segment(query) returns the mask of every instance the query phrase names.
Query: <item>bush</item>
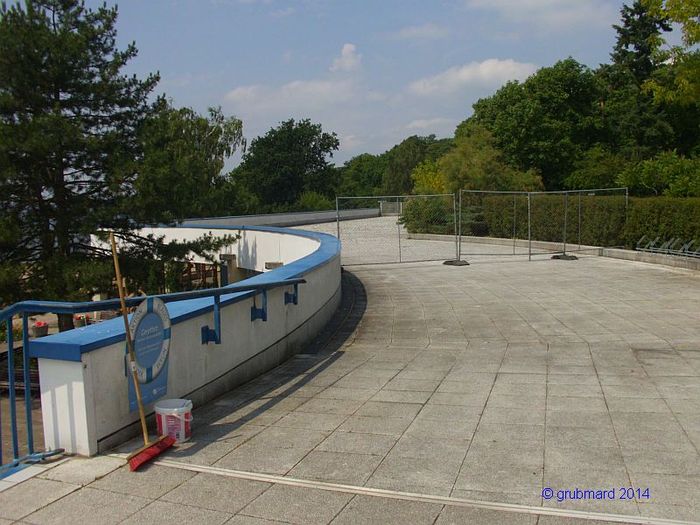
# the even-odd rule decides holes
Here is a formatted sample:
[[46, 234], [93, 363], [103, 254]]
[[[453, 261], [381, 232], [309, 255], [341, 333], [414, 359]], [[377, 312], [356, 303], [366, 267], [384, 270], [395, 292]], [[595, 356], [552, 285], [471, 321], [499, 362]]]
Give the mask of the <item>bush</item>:
[[299, 199], [293, 207], [294, 211], [320, 211], [335, 210], [335, 204], [329, 199], [323, 195], [313, 191], [306, 191], [300, 195]]
[[654, 198], [639, 198], [631, 199], [630, 208], [623, 234], [623, 243], [629, 247], [634, 247], [641, 237], [645, 235], [651, 239], [658, 237], [667, 241], [677, 236], [687, 241], [693, 239], [700, 241], [700, 198], [688, 198], [656, 197]]
[[454, 204], [451, 197], [419, 197], [406, 200], [403, 204], [402, 212], [399, 222], [404, 225], [409, 233], [454, 234]]

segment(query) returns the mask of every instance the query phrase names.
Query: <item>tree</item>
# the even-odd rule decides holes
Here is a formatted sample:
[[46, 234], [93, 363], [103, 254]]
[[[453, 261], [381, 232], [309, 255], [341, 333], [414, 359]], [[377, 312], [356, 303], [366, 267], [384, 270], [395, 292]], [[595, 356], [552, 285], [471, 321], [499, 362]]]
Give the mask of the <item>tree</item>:
[[[644, 87], [652, 93], [658, 102], [674, 102], [684, 105], [698, 105], [700, 101], [700, 51], [696, 48], [700, 40], [700, 0], [644, 0], [644, 4], [657, 16], [665, 18], [674, 23], [680, 24], [682, 32], [682, 44], [658, 51], [658, 60], [668, 65], [659, 69], [654, 76], [646, 81]], [[663, 43], [663, 39], [659, 36], [656, 41], [659, 46]]]
[[436, 139], [435, 134], [426, 137], [414, 136], [409, 137], [385, 153], [387, 160], [387, 166], [383, 176], [383, 188], [385, 193], [389, 195], [401, 195], [410, 193], [414, 190], [411, 174], [418, 164], [426, 160], [435, 160], [451, 149], [453, 145], [452, 139]]
[[130, 200], [129, 216], [136, 221], [150, 223], [170, 223], [190, 217], [210, 216], [231, 213], [239, 199], [231, 199], [231, 194], [227, 195], [228, 204], [220, 197], [234, 189], [222, 172], [225, 159], [231, 156], [239, 146], [243, 145], [242, 122], [234, 117], [225, 117], [219, 108], [210, 108], [208, 116], [202, 116], [188, 108], [177, 109], [161, 100], [156, 112], [143, 123], [138, 132], [143, 154], [137, 165], [138, 176], [135, 181], [133, 194]]
[[657, 56], [659, 37], [662, 32], [670, 31], [671, 27], [666, 17], [655, 14], [640, 0], [635, 0], [631, 6], [623, 5], [620, 11], [622, 25], [612, 25], [617, 33], [617, 41], [611, 56], [613, 63], [629, 71], [640, 87], [658, 67]]
[[496, 146], [494, 137], [486, 128], [476, 125], [472, 125], [467, 128], [463, 128], [453, 150], [443, 156], [438, 162], [437, 168], [444, 178], [444, 186], [450, 192], [456, 192], [462, 189], [506, 191], [510, 190], [521, 191], [534, 191], [542, 188], [542, 181], [535, 170], [521, 171], [508, 164], [503, 153]]
[[575, 163], [573, 172], [567, 177], [565, 182], [568, 189], [582, 189], [605, 188], [615, 187], [617, 178], [627, 168], [630, 163], [624, 156], [610, 152], [604, 145], [596, 145], [585, 152], [579, 160]]
[[[116, 230], [124, 242], [125, 270], [137, 275], [141, 282], [132, 281], [133, 287], [163, 288], [159, 267], [167, 264], [167, 257], [186, 258], [190, 250], [214, 250], [220, 241], [211, 239], [182, 245], [164, 244], [161, 239], [140, 237], [134, 233], [140, 223], [127, 215], [135, 209], [139, 161], [143, 158], [143, 130], [152, 117], [154, 105], [148, 100], [159, 79], [155, 73], [143, 79], [123, 74], [122, 69], [138, 53], [133, 42], [122, 51], [116, 48], [116, 8], [87, 9], [80, 0], [28, 0], [25, 5], [0, 5], [0, 227], [0, 295], [5, 303], [31, 296], [59, 300], [88, 299], [93, 293], [112, 289], [112, 270], [107, 250], [90, 242], [90, 235], [106, 230]], [[60, 329], [73, 327], [70, 316], [59, 317]], [[153, 170], [146, 160], [143, 171]], [[151, 205], [141, 198], [140, 207]], [[137, 220], [148, 215], [135, 213]]]
[[290, 119], [271, 129], [264, 136], [253, 139], [240, 166], [233, 175], [241, 181], [259, 200], [261, 205], [279, 209], [287, 207], [298, 200], [301, 194], [306, 191], [313, 191], [328, 197], [333, 197], [337, 183], [336, 172], [328, 160], [339, 147], [339, 143], [336, 133], [324, 133], [320, 124], [313, 124], [308, 118], [297, 122]]
[[549, 68], [543, 68], [524, 82], [509, 82], [492, 96], [474, 103], [474, 116], [470, 119], [492, 131], [497, 146], [504, 152], [507, 162], [524, 171], [534, 169], [540, 173], [547, 189], [561, 189], [565, 178], [571, 171], [574, 163], [585, 149], [597, 141], [596, 118], [600, 96], [598, 84], [591, 70], [569, 57]]
[[654, 157], [630, 166], [619, 175], [618, 180], [619, 184], [629, 187], [630, 191], [638, 195], [662, 195], [676, 197], [700, 197], [700, 159], [692, 159], [683, 157], [673, 152], [664, 152]]
[[427, 160], [416, 166], [411, 175], [413, 181], [415, 194], [438, 194], [447, 193], [447, 189], [445, 185], [445, 178], [440, 169], [438, 161]]
[[381, 191], [382, 185], [382, 179], [387, 166], [388, 160], [385, 154], [379, 155], [374, 155], [366, 153], [354, 157], [345, 163], [343, 167], [339, 168], [340, 186], [338, 192], [340, 195], [357, 196], [378, 195]]

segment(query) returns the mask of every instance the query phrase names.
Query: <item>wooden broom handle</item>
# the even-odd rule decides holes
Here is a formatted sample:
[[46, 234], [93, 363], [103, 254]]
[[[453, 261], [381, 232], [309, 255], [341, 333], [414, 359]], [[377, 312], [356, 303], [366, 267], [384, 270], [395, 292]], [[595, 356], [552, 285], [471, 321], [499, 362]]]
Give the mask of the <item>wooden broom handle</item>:
[[136, 360], [135, 353], [131, 336], [125, 300], [125, 293], [118, 259], [117, 250], [114, 233], [110, 231], [110, 241], [113, 258], [123, 320], [124, 324], [130, 364], [130, 368], [135, 391], [144, 441], [144, 445], [149, 445], [148, 433], [142, 399], [140, 386], [135, 366]]

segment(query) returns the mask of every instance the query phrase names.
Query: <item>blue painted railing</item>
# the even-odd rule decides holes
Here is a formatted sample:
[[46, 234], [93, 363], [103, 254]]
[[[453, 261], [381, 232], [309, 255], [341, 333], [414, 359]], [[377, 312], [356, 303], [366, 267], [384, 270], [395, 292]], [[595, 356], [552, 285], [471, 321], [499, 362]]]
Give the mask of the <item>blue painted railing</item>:
[[[0, 448], [0, 479], [28, 465], [63, 452], [59, 450], [36, 452], [34, 447], [32, 421], [32, 402], [30, 392], [29, 355], [29, 316], [44, 313], [71, 314], [120, 309], [120, 299], [82, 302], [24, 301], [16, 303], [0, 311], [0, 323], [5, 322], [7, 328], [9, 411], [13, 460], [4, 463], [1, 445]], [[202, 326], [202, 344], [212, 342], [218, 345], [221, 341], [221, 318], [220, 314], [221, 296], [234, 294], [240, 292], [252, 292], [263, 295], [261, 308], [251, 306], [251, 321], [258, 319], [267, 321], [267, 291], [278, 287], [293, 286], [294, 293], [285, 292], [285, 304], [298, 304], [297, 293], [299, 284], [307, 282], [302, 278], [291, 278], [283, 280], [260, 282], [252, 284], [229, 285], [225, 287], [157, 295], [153, 296], [167, 303], [207, 297], [214, 297], [214, 328]], [[26, 447], [27, 453], [20, 456], [16, 400], [15, 362], [12, 318], [18, 315], [22, 316], [22, 340], [23, 382], [25, 391]], [[136, 306], [146, 299], [145, 297], [126, 298], [126, 307]], [[2, 435], [0, 425], [0, 440]]]

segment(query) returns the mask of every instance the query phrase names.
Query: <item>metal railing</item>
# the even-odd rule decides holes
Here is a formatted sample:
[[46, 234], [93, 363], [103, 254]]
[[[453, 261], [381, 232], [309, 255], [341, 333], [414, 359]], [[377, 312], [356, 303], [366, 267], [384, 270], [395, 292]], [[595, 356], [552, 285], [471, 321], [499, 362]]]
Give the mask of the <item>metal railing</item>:
[[[29, 464], [36, 463], [48, 457], [62, 453], [62, 450], [36, 452], [33, 437], [32, 404], [30, 393], [29, 316], [43, 313], [70, 314], [114, 310], [120, 310], [120, 299], [80, 302], [38, 301], [24, 301], [16, 303], [0, 311], [0, 323], [5, 322], [6, 326], [8, 373], [7, 381], [11, 438], [12, 460], [4, 463], [2, 448], [0, 444], [0, 479]], [[284, 304], [298, 304], [298, 285], [306, 282], [303, 277], [255, 284], [237, 284], [224, 287], [156, 295], [152, 296], [160, 299], [166, 303], [208, 297], [214, 297], [214, 329], [207, 326], [202, 327], [202, 344], [212, 343], [221, 344], [221, 320], [220, 311], [221, 297], [239, 292], [254, 291], [254, 303], [251, 307], [251, 321], [260, 320], [267, 321], [267, 291], [273, 289], [286, 286], [293, 286], [293, 292], [284, 292]], [[14, 316], [22, 316], [22, 388], [24, 388], [24, 402], [26, 441], [24, 448], [26, 453], [22, 454], [19, 441], [17, 405], [17, 390], [19, 386], [15, 376], [15, 355], [13, 327]], [[126, 306], [131, 308], [138, 305], [147, 298], [142, 296], [126, 299]], [[262, 294], [262, 307], [256, 307], [255, 296]], [[0, 426], [0, 441], [2, 437], [2, 430]]]

